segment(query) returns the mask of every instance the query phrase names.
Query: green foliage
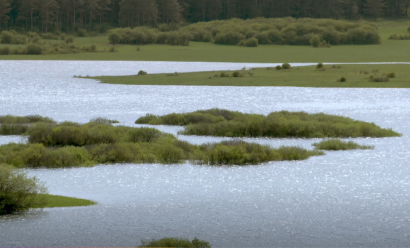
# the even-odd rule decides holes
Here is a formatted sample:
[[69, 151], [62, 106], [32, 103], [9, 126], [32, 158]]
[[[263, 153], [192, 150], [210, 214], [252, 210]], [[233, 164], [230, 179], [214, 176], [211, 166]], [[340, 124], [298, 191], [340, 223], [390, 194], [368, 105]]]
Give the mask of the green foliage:
[[79, 29], [77, 32], [77, 36], [80, 37], [84, 37], [88, 36], [87, 31], [84, 29]]
[[374, 146], [372, 146], [360, 145], [352, 141], [345, 142], [339, 139], [331, 139], [327, 140], [324, 140], [318, 143], [314, 143], [313, 145], [316, 149], [325, 150], [335, 151], [340, 150], [348, 150], [363, 149], [361, 150], [370, 149], [374, 149]]
[[382, 77], [384, 76], [380, 77], [375, 76], [377, 77], [370, 76], [369, 81], [370, 82], [388, 82], [391, 80], [387, 77]]
[[340, 82], [345, 82], [348, 80], [344, 77], [342, 77], [337, 81]]
[[220, 77], [229, 77], [229, 74], [225, 72], [220, 72], [219, 78]]
[[243, 77], [242, 73], [238, 72], [240, 71], [236, 71], [232, 73], [232, 77]]
[[145, 240], [141, 240], [141, 245], [138, 247], [171, 247], [186, 248], [211, 248], [211, 246], [208, 242], [195, 238], [194, 240], [190, 241], [188, 239], [172, 238], [161, 238], [163, 239], [156, 240], [154, 239], [149, 241]]
[[110, 33], [108, 37], [109, 43], [113, 45], [114, 46], [119, 42], [120, 36], [116, 33]]
[[70, 43], [74, 43], [74, 37], [73, 36], [69, 36], [64, 39], [65, 43], [70, 44]]
[[2, 31], [0, 34], [0, 43], [5, 44], [26, 44], [27, 37], [23, 35], [17, 34], [17, 32], [13, 31]]
[[[239, 112], [234, 112], [226, 110], [214, 109], [197, 111], [192, 113], [180, 114], [175, 113], [163, 116], [157, 116], [145, 124], [162, 125], [187, 125], [181, 134], [190, 135], [220, 136], [225, 137], [276, 137], [280, 138], [291, 137], [310, 138], [333, 137], [392, 137], [401, 135], [389, 129], [383, 129], [377, 126], [373, 123], [368, 123], [360, 121], [355, 121], [346, 117], [327, 115], [323, 113], [315, 114], [310, 114], [303, 112], [292, 112], [284, 111], [271, 113], [267, 116], [252, 114], [243, 114]], [[204, 118], [186, 118], [192, 115], [206, 116], [208, 121], [204, 121]], [[137, 123], [143, 123], [144, 119], [138, 119]]]
[[147, 75], [148, 73], [142, 70], [141, 69], [138, 73], [138, 75]]
[[12, 52], [11, 51], [9, 47], [2, 47], [4, 48], [0, 48], [0, 55], [8, 55]]
[[316, 69], [320, 69], [324, 68], [324, 67], [323, 63], [318, 63], [316, 67]]
[[0, 164], [0, 215], [11, 214], [19, 211], [23, 211], [32, 208], [44, 207], [46, 204], [46, 199], [44, 195], [47, 191], [43, 184], [39, 182], [38, 178], [28, 178], [26, 174], [23, 171], [17, 170], [9, 166], [4, 164]]
[[23, 135], [28, 129], [30, 125], [31, 124], [39, 122], [51, 123], [55, 123], [54, 120], [50, 119], [51, 118], [44, 117], [37, 115], [31, 115], [22, 117], [9, 115], [5, 115], [7, 116], [0, 116], [0, 135]]
[[241, 41], [245, 39], [245, 36], [242, 34], [238, 32], [234, 32], [230, 31], [226, 33], [219, 33], [215, 36], [214, 40], [214, 44], [227, 45], [238, 45]]
[[35, 44], [32, 43], [27, 45], [26, 50], [28, 55], [41, 55], [42, 53], [42, 47], [36, 44]]
[[310, 40], [310, 45], [317, 48], [318, 47], [319, 47], [321, 40], [320, 42], [320, 37], [317, 35], [313, 35], [311, 39]]
[[277, 70], [282, 70], [282, 66], [278, 65], [274, 68]]
[[257, 39], [253, 37], [248, 39], [247, 39], [244, 44], [245, 47], [258, 47], [258, 39]]

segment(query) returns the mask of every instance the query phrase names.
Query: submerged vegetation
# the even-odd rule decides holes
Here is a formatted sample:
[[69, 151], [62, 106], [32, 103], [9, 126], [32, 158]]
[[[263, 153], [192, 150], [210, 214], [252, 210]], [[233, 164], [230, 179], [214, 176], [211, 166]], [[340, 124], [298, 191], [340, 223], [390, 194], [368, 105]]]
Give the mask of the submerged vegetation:
[[362, 149], [360, 150], [374, 149], [374, 146], [372, 146], [360, 145], [352, 141], [350, 141], [346, 142], [339, 139], [328, 139], [330, 140], [325, 140], [318, 143], [314, 143], [313, 145], [316, 149], [323, 150], [335, 151], [340, 150], [353, 150]]
[[337, 137], [386, 137], [399, 136], [401, 135], [390, 129], [384, 129], [377, 126], [373, 123], [369, 123], [361, 121], [356, 121], [349, 118], [321, 113], [315, 114], [310, 114], [303, 112], [291, 112], [285, 111], [277, 112], [273, 112], [266, 116], [257, 114], [245, 114], [238, 112], [220, 109], [212, 109], [208, 110], [201, 110], [189, 113], [180, 114], [174, 113], [163, 116], [156, 116], [148, 113], [145, 117], [140, 118], [135, 122], [139, 124], [164, 125], [172, 125], [185, 126], [184, 130], [179, 133], [189, 135], [217, 136], [226, 137], [266, 137], [285, 138], [289, 137], [308, 138]]
[[98, 164], [131, 163], [151, 163], [176, 164], [189, 160], [196, 164], [219, 165], [245, 165], [258, 164], [270, 161], [295, 160], [303, 160], [315, 155], [323, 155], [319, 152], [313, 152], [297, 147], [283, 147], [276, 149], [266, 146], [238, 141], [224, 142], [199, 146], [190, 144], [184, 141], [179, 140], [173, 135], [161, 132], [153, 128], [137, 128], [122, 126], [112, 126], [108, 119], [97, 118], [86, 124], [81, 124], [70, 122], [55, 123], [51, 121], [47, 122], [38, 122], [30, 125], [24, 134], [27, 135], [28, 144], [17, 144], [13, 143], [0, 146], [0, 162], [20, 168], [59, 168], [85, 166], [90, 166]]
[[211, 247], [210, 243], [196, 238], [191, 241], [187, 239], [175, 238], [171, 237], [169, 238], [163, 238], [158, 240], [152, 239], [154, 240], [143, 240], [141, 241], [141, 245], [137, 247], [169, 247], [190, 248], [211, 248]]

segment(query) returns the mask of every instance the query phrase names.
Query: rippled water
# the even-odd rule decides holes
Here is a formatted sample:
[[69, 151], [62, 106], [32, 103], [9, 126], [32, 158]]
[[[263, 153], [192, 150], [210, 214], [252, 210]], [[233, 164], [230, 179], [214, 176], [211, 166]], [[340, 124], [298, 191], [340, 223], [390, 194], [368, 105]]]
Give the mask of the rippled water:
[[[297, 162], [276, 162], [257, 166], [225, 168], [185, 165], [106, 165], [89, 168], [58, 170], [29, 170], [29, 175], [34, 175], [46, 182], [51, 193], [85, 198], [99, 201], [95, 207], [48, 209], [0, 218], [0, 246], [136, 246], [141, 239], [175, 236], [208, 240], [216, 247], [256, 247], [293, 246], [330, 247], [385, 246], [410, 247], [410, 170], [409, 166], [410, 102], [409, 89], [337, 89], [277, 87], [273, 88], [253, 87], [153, 86], [129, 86], [100, 84], [92, 80], [74, 79], [72, 75], [122, 75], [133, 74], [142, 69], [151, 73], [235, 69], [268, 65], [205, 63], [120, 62], [26, 62], [0, 61], [0, 115], [9, 114], [18, 115], [39, 114], [61, 120], [84, 122], [98, 116], [114, 118], [130, 126], [139, 117], [147, 113], [162, 114], [191, 111], [216, 107], [263, 114], [279, 110], [318, 112], [341, 115], [378, 124], [403, 133], [403, 137], [379, 139], [356, 139], [357, 142], [376, 146], [375, 150], [365, 151], [329, 152], [325, 156]], [[308, 148], [318, 140], [290, 139], [245, 139], [273, 146], [298, 145]], [[217, 141], [221, 138], [179, 136], [179, 138], [195, 143]], [[22, 141], [20, 137], [0, 137], [0, 144]], [[179, 128], [160, 126], [160, 130], [175, 133]]]

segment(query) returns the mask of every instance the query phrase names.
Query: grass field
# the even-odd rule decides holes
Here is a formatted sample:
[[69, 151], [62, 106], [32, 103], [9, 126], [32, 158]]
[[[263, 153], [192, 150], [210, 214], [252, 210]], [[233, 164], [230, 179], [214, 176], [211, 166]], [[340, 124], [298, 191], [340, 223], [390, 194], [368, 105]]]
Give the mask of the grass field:
[[[233, 71], [226, 71], [231, 77], [220, 77], [220, 72], [201, 72], [189, 73], [167, 74], [156, 74], [125, 76], [111, 76], [91, 77], [104, 83], [134, 85], [197, 85], [220, 86], [284, 86], [307, 87], [349, 87], [372, 88], [410, 88], [410, 65], [399, 65], [342, 65], [333, 67], [332, 65], [325, 65], [323, 69], [316, 69], [316, 66], [298, 67], [294, 67], [289, 70], [277, 70], [274, 68], [260, 68], [248, 70], [241, 70], [242, 77], [232, 77]], [[386, 73], [395, 73], [395, 78], [391, 78], [388, 82], [369, 82], [369, 77], [386, 77]], [[346, 82], [338, 82], [342, 77], [346, 78]]]
[[[137, 51], [137, 46], [129, 45], [120, 45], [116, 46], [117, 52], [107, 52], [109, 48], [107, 36], [78, 38], [75, 39], [75, 44], [81, 46], [88, 46], [94, 43], [99, 51], [107, 50], [106, 52], [86, 53], [59, 55], [0, 55], [0, 60], [107, 60], [130, 61], [193, 61], [216, 62], [261, 62], [272, 63], [295, 62], [409, 62], [410, 41], [388, 40], [389, 35], [394, 33], [399, 34], [406, 34], [410, 21], [406, 20], [404, 21], [384, 21], [378, 22], [379, 27], [378, 30], [382, 38], [382, 44], [378, 45], [353, 45], [333, 46], [330, 48], [315, 48], [308, 46], [262, 45], [256, 48], [234, 46], [218, 45], [200, 42], [191, 42], [189, 46], [151, 45], [139, 46], [141, 51]], [[6, 45], [0, 44], [0, 48], [6, 46], [12, 47], [17, 45]]]
[[46, 204], [45, 208], [66, 207], [71, 207], [88, 206], [97, 204], [98, 203], [88, 200], [76, 198], [54, 195], [46, 195], [47, 197], [47, 206]]

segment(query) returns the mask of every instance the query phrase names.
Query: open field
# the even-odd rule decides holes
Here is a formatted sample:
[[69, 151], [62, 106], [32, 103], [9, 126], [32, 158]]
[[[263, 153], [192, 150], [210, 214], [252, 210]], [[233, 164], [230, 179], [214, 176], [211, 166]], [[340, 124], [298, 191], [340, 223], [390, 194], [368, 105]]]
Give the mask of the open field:
[[[286, 70], [277, 70], [274, 68], [261, 68], [238, 71], [243, 77], [232, 77], [233, 71], [226, 71], [230, 77], [220, 77], [221, 72], [203, 72], [168, 74], [156, 74], [124, 76], [112, 76], [90, 77], [90, 78], [99, 80], [104, 83], [116, 84], [139, 85], [197, 85], [220, 86], [283, 86], [306, 87], [339, 87], [382, 88], [410, 88], [410, 65], [395, 65], [390, 64], [386, 65], [339, 65], [341, 66], [324, 65], [324, 69], [316, 69], [316, 66], [296, 67]], [[384, 78], [393, 71], [396, 77], [389, 79], [389, 82], [369, 82], [370, 77], [379, 78]], [[347, 82], [338, 82], [343, 76]]]
[[[389, 35], [394, 33], [398, 34], [405, 34], [410, 23], [407, 19], [406, 21], [386, 21], [378, 22], [379, 27], [378, 30], [382, 40], [381, 45], [345, 45], [333, 46], [330, 48], [315, 48], [308, 46], [264, 45], [254, 48], [236, 46], [220, 45], [215, 45], [210, 43], [196, 42], [191, 42], [189, 46], [151, 45], [147, 45], [139, 46], [141, 51], [137, 51], [137, 46], [133, 45], [116, 45], [117, 52], [107, 52], [110, 47], [107, 36], [94, 37], [76, 38], [74, 44], [81, 46], [89, 46], [95, 43], [97, 50], [101, 51], [106, 50], [106, 52], [85, 53], [73, 54], [41, 55], [0, 55], [0, 59], [5, 60], [107, 60], [130, 61], [193, 61], [216, 62], [261, 62], [272, 63], [295, 62], [405, 62], [409, 61], [408, 54], [410, 51], [410, 40], [388, 40]], [[0, 44], [0, 48], [7, 46], [11, 48], [20, 45], [8, 45]], [[48, 41], [52, 43], [56, 41]]]
[[97, 204], [98, 203], [88, 200], [70, 197], [61, 196], [57, 195], [46, 195], [47, 199], [47, 204], [43, 207], [47, 208], [64, 207], [71, 207], [88, 206]]

